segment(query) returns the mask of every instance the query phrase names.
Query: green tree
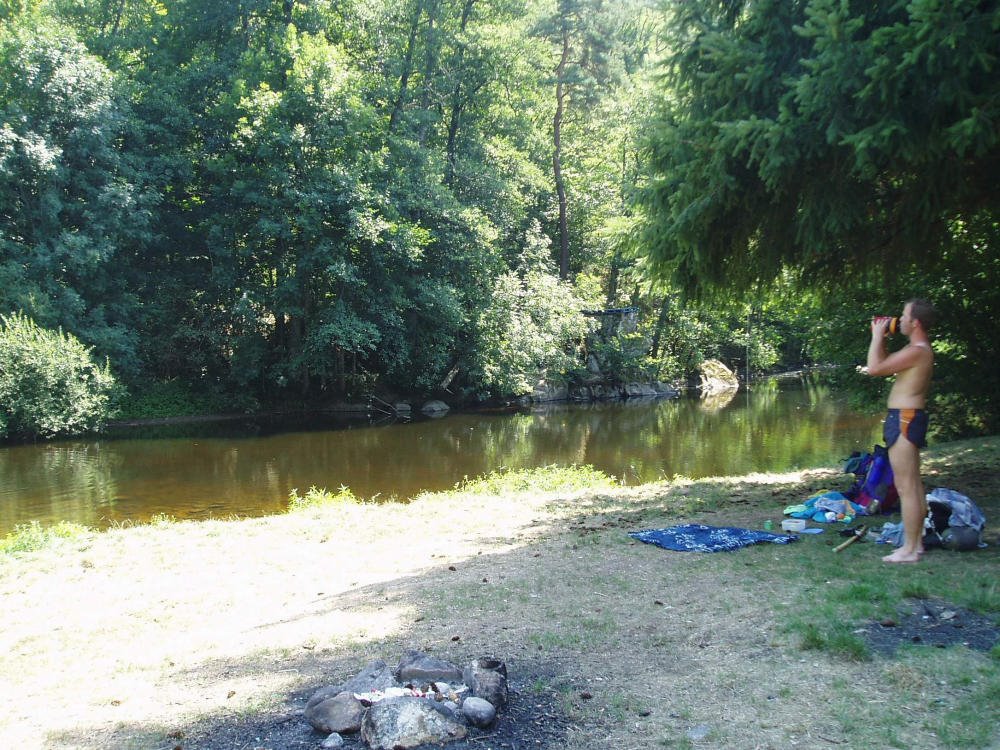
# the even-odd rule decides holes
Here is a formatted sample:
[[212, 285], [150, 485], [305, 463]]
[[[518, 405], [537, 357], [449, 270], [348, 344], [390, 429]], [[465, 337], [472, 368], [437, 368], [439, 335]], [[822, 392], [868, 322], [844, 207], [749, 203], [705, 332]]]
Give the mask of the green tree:
[[91, 349], [81, 344], [76, 338], [61, 331], [55, 332], [42, 329], [23, 314], [0, 316], [0, 437], [29, 438], [76, 434], [99, 428], [110, 415], [117, 385], [107, 364], [101, 366], [94, 362]]
[[[802, 295], [815, 294], [815, 328], [806, 349], [839, 362], [858, 362], [867, 341], [867, 318], [882, 311], [895, 311], [907, 297], [928, 296], [942, 307], [936, 392], [939, 402], [960, 403], [974, 393], [997, 392], [988, 364], [995, 358], [995, 345], [965, 324], [970, 317], [996, 315], [996, 275], [998, 194], [995, 177], [1000, 171], [1000, 32], [1000, 8], [973, 0], [901, 0], [877, 4], [837, 0], [730, 2], [706, 0], [670, 6], [669, 51], [658, 115], [646, 140], [648, 171], [640, 200], [643, 211], [642, 251], [656, 275], [673, 278], [685, 293], [735, 295], [756, 286], [767, 290], [777, 278], [792, 277]], [[995, 428], [997, 408], [985, 405], [982, 414], [950, 417], [950, 433]], [[957, 362], [987, 374], [974, 385], [958, 376]]]
[[576, 346], [582, 343], [592, 324], [582, 315], [584, 303], [573, 291], [569, 283], [559, 279], [550, 256], [549, 242], [537, 224], [526, 235], [517, 268], [497, 277], [487, 305], [476, 319], [477, 346], [471, 362], [472, 382], [480, 388], [479, 396], [518, 395], [529, 393], [542, 376], [555, 381], [568, 379], [570, 371], [580, 363]]
[[[194, 391], [234, 390], [267, 398], [343, 396], [350, 389], [434, 390], [450, 372], [483, 372], [460, 364], [481, 360], [479, 323], [495, 303], [498, 278], [541, 284], [529, 299], [594, 296], [559, 285], [547, 292], [548, 275], [519, 273], [525, 233], [556, 221], [551, 169], [552, 47], [537, 35], [537, 18], [554, 10], [548, 0], [511, 3], [498, 0], [350, 0], [332, 5], [293, 0], [219, 3], [208, 0], [39, 0], [12, 4], [16, 32], [3, 34], [3, 70], [26, 71], [3, 77], [2, 228], [0, 311], [25, 309], [46, 327], [61, 326], [105, 354], [138, 391], [146, 380], [179, 381]], [[574, 59], [563, 73], [577, 105], [565, 120], [566, 200], [576, 204], [568, 229], [576, 267], [605, 282], [605, 227], [623, 208], [623, 184], [634, 178], [634, 152], [621, 159], [637, 109], [619, 117], [611, 71], [637, 64], [643, 54], [619, 45], [628, 14], [594, 0], [595, 17], [574, 11]], [[561, 314], [556, 303], [531, 309], [533, 326], [562, 331]], [[556, 349], [569, 344], [553, 332]]]
[[1000, 10], [993, 4], [969, 0], [901, 0], [877, 4], [831, 0], [696, 3], [675, 3], [669, 24], [671, 53], [665, 71], [671, 87], [662, 94], [662, 112], [649, 140], [649, 176], [643, 202], [647, 212], [646, 251], [661, 273], [672, 273], [688, 292], [715, 285], [744, 286], [774, 278], [785, 265], [798, 270], [805, 280], [844, 280], [843, 268], [861, 266], [878, 275], [915, 262], [930, 261], [949, 240], [952, 220], [999, 207], [995, 179], [1000, 164], [1000, 131], [994, 126], [1000, 113]]
[[615, 55], [619, 20], [616, 7], [601, 0], [556, 0], [554, 10], [539, 24], [538, 33], [552, 44], [554, 61], [551, 73], [554, 99], [554, 110], [552, 118], [552, 172], [558, 213], [557, 228], [559, 272], [562, 279], [569, 278], [570, 250], [569, 203], [564, 166], [563, 130], [572, 105], [582, 109], [596, 104], [620, 73], [620, 59]]
[[0, 311], [23, 311], [47, 328], [63, 327], [113, 359], [124, 372], [137, 370], [135, 313], [139, 303], [131, 291], [130, 259], [140, 252], [150, 237], [151, 212], [158, 197], [144, 186], [141, 166], [122, 145], [128, 134], [128, 112], [115, 91], [113, 75], [69, 33], [34, 13], [0, 32], [0, 118]]

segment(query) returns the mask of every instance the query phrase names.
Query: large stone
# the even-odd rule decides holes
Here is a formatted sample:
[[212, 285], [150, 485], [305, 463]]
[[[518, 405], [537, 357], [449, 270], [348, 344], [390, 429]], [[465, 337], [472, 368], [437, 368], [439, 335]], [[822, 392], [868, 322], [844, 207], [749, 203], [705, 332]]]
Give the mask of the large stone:
[[592, 387], [591, 389], [594, 400], [620, 400], [623, 394], [620, 388], [615, 385], [600, 384]]
[[482, 657], [468, 665], [463, 672], [463, 681], [470, 688], [472, 695], [490, 702], [496, 709], [501, 709], [506, 705], [508, 698], [507, 672], [505, 664], [500, 660], [490, 657]]
[[485, 699], [473, 696], [466, 699], [463, 703], [461, 708], [462, 712], [470, 724], [478, 728], [487, 728], [492, 724], [497, 715], [497, 711], [494, 705]]
[[444, 415], [449, 411], [450, 407], [442, 401], [438, 400], [429, 400], [421, 408], [421, 412], [428, 416], [435, 417]]
[[703, 393], [716, 393], [735, 390], [740, 386], [737, 376], [719, 360], [709, 359], [702, 362], [698, 367], [701, 380], [700, 387]]
[[306, 707], [304, 714], [305, 719], [319, 732], [326, 734], [335, 733], [346, 734], [354, 733], [360, 730], [365, 707], [349, 692], [341, 692], [335, 696]]
[[652, 385], [644, 383], [630, 383], [625, 385], [625, 390], [628, 397], [633, 398], [652, 397], [657, 395], [655, 388]]
[[538, 382], [534, 388], [531, 395], [531, 400], [536, 403], [554, 401], [564, 401], [568, 399], [569, 393], [568, 386], [564, 385], [549, 383], [543, 379]]
[[381, 690], [397, 685], [392, 670], [383, 660], [379, 659], [371, 662], [360, 672], [343, 684], [325, 687], [315, 692], [308, 701], [306, 708], [310, 707], [344, 692], [351, 693], [363, 693]]
[[679, 397], [680, 393], [677, 389], [670, 385], [657, 380], [653, 385], [654, 388], [659, 396], [665, 396], [673, 398]]
[[462, 680], [462, 670], [450, 662], [416, 651], [411, 650], [404, 655], [399, 664], [395, 673], [395, 677], [400, 683], [422, 685], [438, 682], [456, 683]]
[[423, 744], [440, 744], [464, 738], [467, 733], [466, 727], [442, 714], [429, 701], [418, 698], [401, 697], [382, 700], [371, 707], [363, 719], [361, 733], [362, 739], [374, 750], [395, 750], [413, 748]]

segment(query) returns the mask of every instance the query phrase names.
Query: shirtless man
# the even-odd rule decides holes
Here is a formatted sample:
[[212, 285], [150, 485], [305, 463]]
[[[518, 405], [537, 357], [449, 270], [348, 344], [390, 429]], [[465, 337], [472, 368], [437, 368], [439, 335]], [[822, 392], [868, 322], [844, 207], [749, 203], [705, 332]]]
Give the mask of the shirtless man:
[[890, 317], [876, 317], [871, 324], [871, 340], [868, 352], [866, 372], [872, 376], [896, 376], [888, 400], [888, 414], [884, 423], [883, 434], [894, 476], [894, 482], [900, 497], [904, 536], [903, 546], [881, 559], [890, 563], [905, 563], [918, 562], [923, 554], [923, 534], [927, 505], [920, 473], [919, 449], [924, 447], [928, 420], [925, 406], [933, 369], [933, 356], [928, 333], [934, 321], [935, 310], [926, 300], [914, 299], [906, 302], [899, 324], [900, 332], [910, 340], [906, 346], [890, 355], [886, 353], [885, 340]]

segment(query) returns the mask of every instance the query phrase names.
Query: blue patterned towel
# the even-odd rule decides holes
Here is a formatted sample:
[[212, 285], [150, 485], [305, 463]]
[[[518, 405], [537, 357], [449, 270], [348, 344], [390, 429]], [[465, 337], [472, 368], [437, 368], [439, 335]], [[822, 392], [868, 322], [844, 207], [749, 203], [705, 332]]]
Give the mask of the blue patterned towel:
[[661, 529], [651, 529], [629, 533], [630, 537], [671, 550], [711, 552], [734, 550], [757, 543], [768, 542], [779, 544], [786, 544], [797, 540], [798, 536], [773, 533], [733, 527], [715, 527], [698, 524], [688, 524]]

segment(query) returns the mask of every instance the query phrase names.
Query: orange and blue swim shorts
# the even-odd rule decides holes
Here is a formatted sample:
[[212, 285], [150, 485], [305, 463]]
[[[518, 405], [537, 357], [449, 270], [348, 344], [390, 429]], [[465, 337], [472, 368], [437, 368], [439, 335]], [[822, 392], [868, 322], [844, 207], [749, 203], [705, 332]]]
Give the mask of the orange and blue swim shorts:
[[929, 419], [926, 411], [922, 409], [889, 409], [883, 427], [883, 437], [887, 447], [891, 447], [901, 435], [920, 449], [926, 446], [926, 436]]

